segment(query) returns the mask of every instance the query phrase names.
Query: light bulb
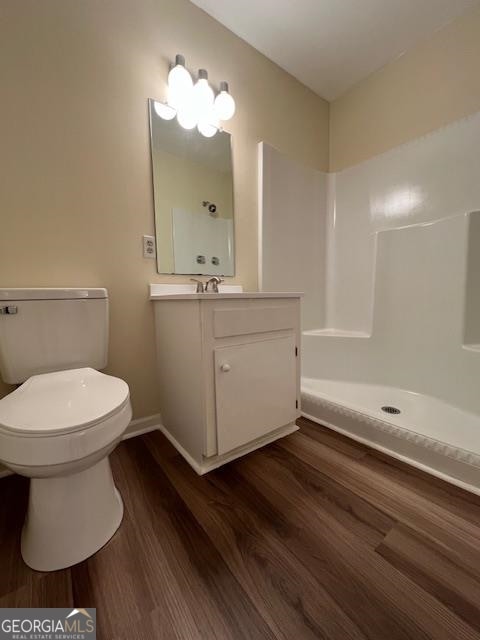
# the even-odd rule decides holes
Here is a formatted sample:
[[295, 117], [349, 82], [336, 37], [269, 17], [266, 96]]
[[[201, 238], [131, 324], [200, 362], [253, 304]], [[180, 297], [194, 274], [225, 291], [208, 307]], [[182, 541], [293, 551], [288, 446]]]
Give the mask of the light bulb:
[[213, 137], [217, 132], [219, 128], [218, 123], [213, 116], [209, 118], [200, 120], [197, 126], [199, 132], [204, 136], [208, 138]]
[[177, 118], [178, 122], [183, 128], [188, 130], [192, 129], [197, 126], [198, 120], [197, 112], [193, 109], [191, 104], [187, 104], [178, 110], [177, 114]]
[[226, 82], [222, 82], [220, 86], [220, 93], [216, 96], [214, 104], [215, 113], [219, 119], [225, 121], [230, 119], [234, 115], [235, 111], [235, 102], [233, 98], [228, 91], [228, 85]]
[[172, 120], [176, 114], [176, 110], [171, 106], [167, 104], [154, 101], [154, 107], [155, 111], [159, 117], [165, 120]]
[[185, 60], [183, 56], [177, 54], [175, 61], [175, 65], [170, 71], [168, 77], [168, 104], [177, 110], [187, 100], [193, 87], [192, 77], [185, 67]]
[[191, 100], [192, 87], [188, 88], [182, 87], [168, 87], [167, 96], [167, 101], [169, 105], [173, 108], [178, 111], [180, 109]]
[[208, 75], [206, 70], [200, 68], [199, 72], [199, 76], [197, 81], [193, 88], [192, 97], [195, 109], [199, 120], [204, 119], [211, 111], [214, 101], [214, 93], [208, 82]]
[[176, 89], [182, 88], [187, 89], [192, 87], [193, 83], [191, 75], [185, 67], [185, 60], [183, 56], [177, 53], [175, 60], [175, 65], [170, 71], [168, 75], [168, 83], [169, 87]]

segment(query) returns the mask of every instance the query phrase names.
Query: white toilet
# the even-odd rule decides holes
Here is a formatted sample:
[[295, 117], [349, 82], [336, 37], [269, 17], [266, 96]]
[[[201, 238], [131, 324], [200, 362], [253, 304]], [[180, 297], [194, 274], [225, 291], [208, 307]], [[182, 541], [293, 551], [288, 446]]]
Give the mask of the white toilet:
[[0, 289], [0, 374], [5, 383], [22, 385], [0, 401], [0, 462], [13, 471], [31, 478], [28, 510], [22, 534], [21, 549], [25, 563], [38, 571], [52, 571], [73, 565], [92, 555], [111, 538], [120, 525], [123, 514], [122, 500], [114, 484], [108, 456], [120, 440], [131, 419], [131, 408], [128, 385], [122, 380], [99, 372], [107, 363], [108, 335], [108, 297], [106, 289]]

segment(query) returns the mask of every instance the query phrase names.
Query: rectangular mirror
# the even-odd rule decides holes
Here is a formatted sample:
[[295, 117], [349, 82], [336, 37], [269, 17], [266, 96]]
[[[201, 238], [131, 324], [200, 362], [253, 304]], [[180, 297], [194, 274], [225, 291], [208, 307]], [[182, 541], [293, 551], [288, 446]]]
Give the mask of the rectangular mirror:
[[233, 178], [230, 134], [219, 130], [213, 137], [206, 138], [197, 129], [187, 130], [179, 125], [177, 119], [167, 120], [160, 118], [155, 108], [155, 101], [151, 99], [149, 104], [157, 257], [157, 271], [164, 274], [207, 275], [234, 276], [234, 237]]

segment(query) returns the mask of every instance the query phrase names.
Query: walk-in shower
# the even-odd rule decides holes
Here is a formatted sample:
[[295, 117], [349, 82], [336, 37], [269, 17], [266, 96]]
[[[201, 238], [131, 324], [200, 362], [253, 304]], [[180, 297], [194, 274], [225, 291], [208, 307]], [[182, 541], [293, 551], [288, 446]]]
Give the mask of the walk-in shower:
[[[480, 211], [480, 152], [474, 140], [480, 139], [480, 113], [337, 174], [325, 174], [300, 166], [264, 144], [260, 148], [262, 244], [261, 286], [274, 291], [284, 284], [305, 292], [302, 346], [302, 412], [308, 417], [454, 483], [480, 494]], [[288, 261], [276, 250], [288, 234]], [[288, 204], [297, 194], [302, 206], [294, 211]], [[299, 228], [296, 236], [290, 231], [293, 223]]]

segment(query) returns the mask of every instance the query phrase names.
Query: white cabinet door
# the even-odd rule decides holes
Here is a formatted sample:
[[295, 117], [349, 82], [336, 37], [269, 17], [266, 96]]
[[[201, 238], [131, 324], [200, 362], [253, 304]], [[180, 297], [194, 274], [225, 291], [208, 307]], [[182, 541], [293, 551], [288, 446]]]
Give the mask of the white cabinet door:
[[233, 346], [215, 348], [215, 372], [217, 435], [218, 455], [223, 454], [252, 441], [294, 421], [297, 416], [297, 367], [295, 351], [295, 336], [283, 337]]

